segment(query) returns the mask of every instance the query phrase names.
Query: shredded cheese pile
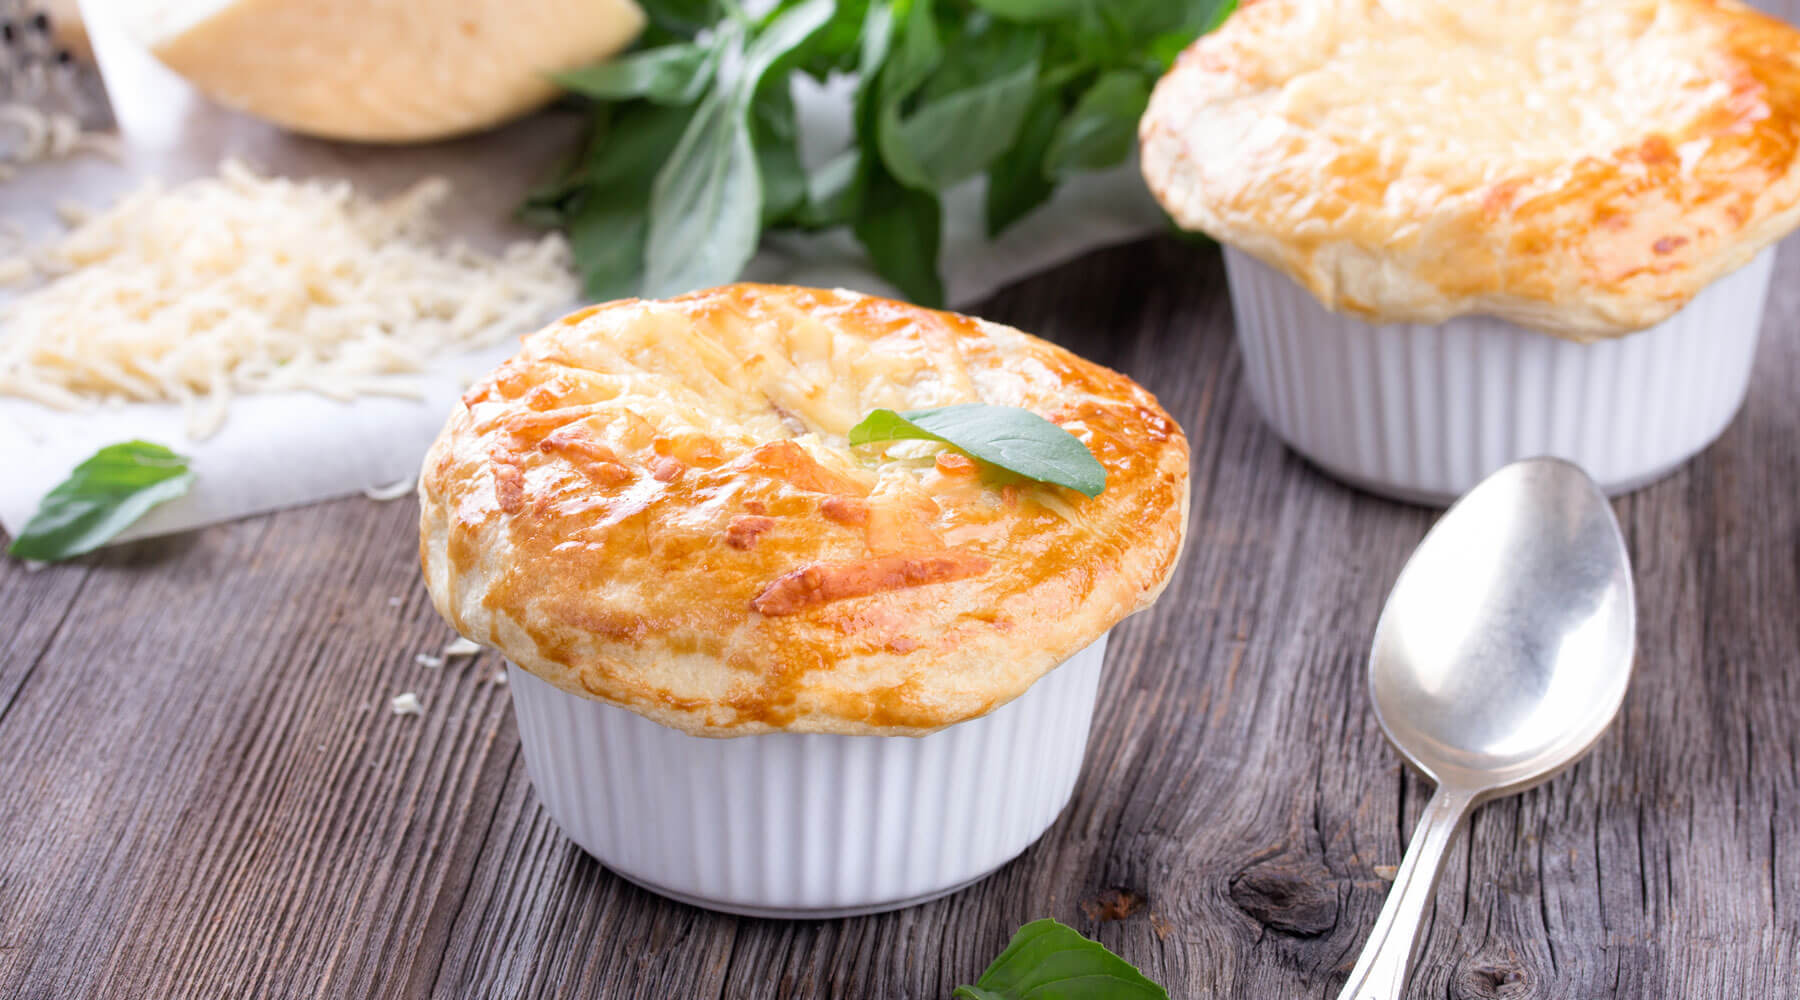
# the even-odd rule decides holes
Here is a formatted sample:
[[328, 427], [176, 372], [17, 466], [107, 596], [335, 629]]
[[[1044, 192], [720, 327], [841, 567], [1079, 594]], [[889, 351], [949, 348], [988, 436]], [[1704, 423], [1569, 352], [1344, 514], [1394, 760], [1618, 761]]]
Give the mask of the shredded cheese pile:
[[450, 193], [448, 181], [431, 177], [386, 202], [360, 197], [347, 182], [261, 177], [239, 161], [225, 161], [217, 174], [167, 189], [154, 182], [98, 213], [62, 212], [72, 229], [22, 260], [0, 261], [0, 275], [49, 279], [0, 306], [0, 391], [68, 410], [111, 400], [178, 402], [186, 408], [189, 436], [199, 439], [217, 431], [233, 394], [300, 389], [345, 399], [367, 394], [418, 396], [417, 386], [398, 375], [422, 371], [431, 361], [524, 333], [577, 295], [567, 245], [559, 235], [510, 245], [497, 257], [433, 239], [431, 215]]

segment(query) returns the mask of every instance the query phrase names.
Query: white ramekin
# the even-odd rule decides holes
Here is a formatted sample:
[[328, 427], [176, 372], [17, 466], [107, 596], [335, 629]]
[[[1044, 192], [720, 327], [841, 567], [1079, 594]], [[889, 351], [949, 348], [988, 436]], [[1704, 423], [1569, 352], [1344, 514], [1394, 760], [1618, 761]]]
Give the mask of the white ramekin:
[[719, 739], [690, 736], [615, 706], [570, 694], [513, 665], [507, 668], [528, 772], [545, 808], [567, 836], [614, 872], [655, 892], [702, 907], [753, 916], [811, 918], [854, 915], [903, 907], [945, 895], [980, 879], [1024, 851], [1044, 833], [1069, 801], [1081, 767], [1102, 670], [1105, 635], [1031, 686], [1025, 694], [990, 714], [919, 738], [778, 733]]
[[1593, 344], [1574, 343], [1485, 316], [1460, 317], [1444, 323], [1373, 325], [1325, 310], [1304, 288], [1246, 253], [1226, 247], [1226, 268], [1249, 389], [1266, 419], [1289, 445], [1327, 472], [1360, 488], [1411, 502], [1445, 505], [1505, 463], [1538, 455], [1559, 456], [1581, 465], [1611, 495], [1632, 490], [1672, 471], [1722, 433], [1744, 400], [1775, 256], [1772, 248], [1710, 286], [1672, 318], [1648, 330]]

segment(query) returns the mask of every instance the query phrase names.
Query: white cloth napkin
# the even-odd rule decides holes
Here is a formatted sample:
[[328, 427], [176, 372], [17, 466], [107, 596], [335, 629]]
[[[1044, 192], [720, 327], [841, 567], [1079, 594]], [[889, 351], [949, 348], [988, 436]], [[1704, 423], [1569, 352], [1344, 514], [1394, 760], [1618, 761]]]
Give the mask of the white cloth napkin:
[[[426, 391], [422, 400], [370, 397], [343, 404], [309, 393], [277, 393], [235, 398], [221, 431], [199, 442], [187, 439], [182, 412], [174, 405], [130, 404], [66, 413], [8, 396], [0, 401], [0, 524], [16, 536], [44, 494], [100, 446], [135, 438], [151, 440], [190, 457], [197, 478], [189, 494], [154, 510], [118, 539], [151, 536], [408, 481], [468, 379], [493, 367], [515, 348], [509, 343], [449, 360], [412, 379]], [[448, 176], [456, 188], [445, 218], [450, 233], [489, 250], [529, 234], [510, 218], [518, 199], [580, 131], [578, 116], [548, 113], [485, 135], [421, 147], [359, 147], [298, 138], [208, 102], [102, 21], [90, 16], [90, 29], [125, 140], [122, 163], [87, 158], [37, 166], [0, 185], [0, 214], [39, 234], [53, 230], [58, 200], [102, 204], [154, 175], [174, 180], [210, 173], [224, 156], [239, 155], [258, 168], [292, 176], [343, 176], [371, 193], [392, 194], [426, 173]], [[1130, 239], [1161, 226], [1161, 217], [1131, 165], [1065, 183], [1052, 201], [991, 244], [982, 236], [980, 181], [949, 193], [941, 264], [952, 305], [966, 305], [1019, 278], [1097, 247]], [[842, 232], [813, 236], [771, 235], [747, 275], [756, 280], [894, 293], [872, 271], [854, 240]], [[796, 94], [809, 145], [829, 144], [842, 138], [849, 111], [843, 87]]]

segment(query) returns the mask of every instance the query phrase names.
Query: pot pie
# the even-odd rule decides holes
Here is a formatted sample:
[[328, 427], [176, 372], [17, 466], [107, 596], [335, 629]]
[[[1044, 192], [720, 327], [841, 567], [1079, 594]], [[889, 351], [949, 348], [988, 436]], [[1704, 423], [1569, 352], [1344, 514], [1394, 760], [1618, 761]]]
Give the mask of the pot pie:
[[1375, 322], [1436, 323], [1461, 314], [1485, 314], [1578, 341], [1608, 338], [1656, 324], [1800, 223], [1800, 32], [1729, 0], [1636, 0], [1511, 3], [1434, 0], [1254, 0], [1185, 52], [1157, 88], [1141, 123], [1142, 167], [1153, 193], [1180, 225], [1206, 232], [1286, 273], [1329, 308]]
[[[469, 390], [425, 458], [420, 481], [422, 566], [435, 606], [458, 631], [565, 691], [617, 705], [691, 735], [730, 736], [776, 731], [915, 736], [983, 715], [1023, 693], [1035, 680], [1160, 594], [1182, 548], [1188, 496], [1188, 451], [1182, 431], [1149, 393], [1125, 377], [1007, 326], [848, 292], [741, 284], [662, 301], [624, 300], [581, 310], [524, 339], [521, 351]], [[845, 434], [874, 407], [905, 411], [967, 402], [1027, 407], [1081, 439], [1107, 470], [1107, 488], [1096, 498], [1031, 480], [997, 483], [958, 451], [920, 443], [850, 448]]]

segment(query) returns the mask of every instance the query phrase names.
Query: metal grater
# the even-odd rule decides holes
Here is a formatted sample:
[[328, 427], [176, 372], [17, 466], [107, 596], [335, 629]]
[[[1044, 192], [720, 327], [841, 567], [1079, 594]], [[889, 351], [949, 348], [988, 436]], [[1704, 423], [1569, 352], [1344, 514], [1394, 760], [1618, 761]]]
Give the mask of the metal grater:
[[49, 116], [71, 118], [85, 131], [102, 131], [114, 128], [114, 121], [99, 70], [85, 51], [79, 56], [70, 48], [58, 42], [57, 24], [43, 4], [20, 0], [0, 0], [0, 105], [26, 105]]

